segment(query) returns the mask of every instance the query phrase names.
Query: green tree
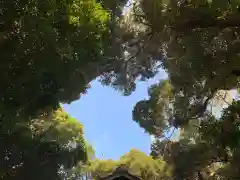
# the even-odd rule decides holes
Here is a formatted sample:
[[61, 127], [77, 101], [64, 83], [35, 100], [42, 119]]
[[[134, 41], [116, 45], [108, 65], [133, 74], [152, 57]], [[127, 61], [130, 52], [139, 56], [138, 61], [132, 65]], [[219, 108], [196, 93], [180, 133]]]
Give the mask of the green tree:
[[150, 97], [148, 100], [143, 100], [138, 102], [134, 108], [133, 113], [133, 119], [142, 127], [149, 133], [152, 135], [159, 136], [163, 135], [164, 131], [169, 127], [171, 126], [170, 121], [169, 119], [172, 118], [173, 114], [171, 107], [171, 104], [173, 100], [172, 89], [171, 84], [166, 80], [162, 80], [158, 85], [154, 85], [150, 88], [149, 89], [148, 93]]
[[70, 168], [77, 162], [86, 159], [82, 126], [65, 113], [58, 110], [60, 103], [68, 103], [79, 98], [80, 94], [85, 92], [89, 82], [94, 79], [102, 73], [102, 67], [105, 62], [104, 54], [108, 47], [108, 40], [110, 15], [107, 10], [99, 3], [94, 0], [62, 0], [58, 1], [18, 0], [4, 0], [0, 2], [0, 49], [1, 57], [0, 68], [3, 73], [0, 80], [0, 97], [1, 101], [0, 110], [0, 126], [1, 146], [0, 150], [1, 158], [1, 179], [58, 179], [58, 175], [57, 171], [62, 164], [65, 168]]
[[10, 134], [3, 134], [1, 140], [1, 144], [3, 144], [0, 149], [1, 159], [1, 169], [0, 173], [1, 179], [41, 179], [60, 179], [61, 170], [60, 167], [64, 170], [70, 169], [78, 163], [85, 163], [89, 157], [87, 155], [89, 149], [83, 134], [83, 126], [75, 119], [74, 119], [61, 109], [59, 109], [53, 113], [50, 117], [35, 120], [30, 125], [25, 123], [15, 125]]
[[133, 174], [134, 174], [140, 177], [144, 180], [151, 179], [159, 179], [164, 178], [162, 179], [169, 177], [171, 173], [171, 170], [166, 163], [162, 160], [160, 158], [155, 160], [150, 156], [149, 156], [142, 152], [134, 149], [133, 149], [128, 153], [126, 154], [121, 157], [119, 162], [121, 167], [121, 165], [123, 165]]
[[117, 168], [119, 167], [123, 167], [127, 169], [130, 173], [140, 177], [144, 180], [151, 179], [155, 179], [164, 178], [167, 180], [170, 176], [171, 172], [171, 168], [167, 166], [167, 165], [164, 161], [159, 159], [155, 160], [150, 156], [149, 156], [142, 152], [134, 149], [133, 149], [128, 153], [127, 153], [121, 157], [118, 161], [110, 160], [100, 160], [96, 159], [96, 160], [91, 162], [89, 167], [88, 170], [91, 174], [93, 178], [97, 178], [109, 175], [110, 174]]
[[67, 103], [79, 98], [79, 95], [84, 92], [90, 81], [98, 76], [101, 65], [104, 61], [103, 55], [104, 55], [107, 40], [109, 15], [105, 9], [98, 3], [93, 0], [76, 0], [70, 1], [64, 0], [58, 1], [48, 1], [40, 2], [36, 0], [32, 1], [23, 0], [19, 1], [13, 0], [8, 1], [1, 1], [1, 40], [0, 42], [2, 58], [1, 63], [1, 71], [4, 72], [0, 82], [1, 86], [1, 112], [5, 117], [14, 118], [14, 116], [25, 115], [25, 116], [34, 115], [40, 110], [48, 112], [59, 106], [59, 102]]
[[[165, 1], [160, 1], [156, 0], [152, 1], [142, 0], [135, 3], [132, 10], [132, 21], [142, 26], [144, 30], [137, 35], [135, 47], [141, 42], [152, 45], [153, 53], [159, 53], [157, 57], [150, 53], [148, 46], [141, 49], [140, 53], [136, 54], [135, 60], [141, 62], [141, 57], [148, 55], [149, 58], [155, 59], [168, 74], [168, 82], [171, 88], [170, 94], [164, 98], [164, 92], [149, 93], [150, 97], [148, 100], [140, 101], [133, 110], [133, 117], [144, 129], [158, 138], [164, 136], [169, 129], [176, 128], [181, 131], [179, 142], [173, 143], [167, 139], [160, 140], [153, 145], [154, 150], [153, 154], [166, 155], [171, 163], [175, 166], [175, 176], [180, 179], [192, 179], [195, 175], [200, 179], [208, 179], [204, 169], [218, 163], [225, 167], [217, 170], [221, 174], [221, 178], [232, 179], [239, 177], [237, 173], [238, 165], [232, 163], [233, 159], [237, 159], [239, 134], [238, 136], [238, 117], [235, 111], [239, 111], [237, 102], [230, 103], [226, 102], [228, 107], [220, 117], [216, 117], [211, 110], [213, 102], [219, 97], [222, 101], [226, 101], [225, 96], [221, 92], [238, 88], [239, 74], [239, 5], [239, 1], [206, 1], [195, 0], [187, 1], [179, 1], [175, 0]], [[160, 82], [156, 87], [162, 89], [164, 83]], [[169, 152], [165, 150], [166, 148], [175, 149]], [[188, 158], [190, 163], [184, 163]], [[223, 169], [228, 176], [223, 175]], [[143, 63], [141, 67], [145, 67]], [[231, 168], [233, 172], [229, 171]]]
[[[122, 41], [123, 50], [122, 57], [124, 60], [120, 69], [116, 68], [105, 76], [106, 84], [109, 84], [118, 89], [124, 91], [128, 94], [135, 89], [135, 81], [139, 79], [145, 79], [154, 76], [157, 70], [161, 67], [168, 73], [169, 81], [173, 88], [173, 100], [172, 104], [173, 114], [178, 114], [179, 118], [184, 119], [183, 125], [188, 123], [189, 119], [203, 115], [211, 99], [221, 90], [229, 90], [238, 88], [239, 50], [238, 46], [239, 32], [239, 2], [234, 0], [227, 1], [222, 1], [214, 0], [210, 1], [206, 0], [185, 0], [181, 1], [175, 0], [167, 0], [169, 1], [157, 0], [150, 1], [144, 0], [140, 0], [134, 2], [130, 12], [122, 18], [121, 21], [124, 33], [119, 33], [119, 37]], [[126, 36], [127, 32], [131, 32], [132, 35]]]
[[[239, 89], [239, 31], [240, 17], [238, 0], [145, 0], [139, 0], [135, 1], [129, 13], [122, 15], [121, 11], [126, 1], [122, 0], [103, 0], [99, 1], [91, 0], [71, 0], [51, 1], [5, 0], [0, 2], [0, 48], [1, 58], [0, 67], [3, 74], [0, 80], [0, 97], [1, 101], [0, 128], [1, 144], [5, 144], [1, 151], [2, 159], [5, 164], [1, 174], [7, 178], [11, 173], [16, 177], [17, 170], [21, 169], [24, 156], [25, 167], [29, 167], [20, 172], [25, 172], [32, 168], [36, 170], [43, 166], [38, 158], [44, 156], [49, 149], [57, 156], [52, 156], [54, 164], [49, 164], [49, 173], [43, 179], [54, 176], [56, 167], [63, 162], [57, 161], [58, 153], [66, 153], [65, 148], [69, 142], [80, 143], [80, 136], [64, 129], [63, 125], [77, 130], [79, 126], [72, 122], [58, 122], [54, 125], [46, 124], [47, 130], [43, 127], [34, 133], [26, 125], [32, 120], [38, 121], [41, 117], [51, 116], [53, 111], [60, 107], [60, 103], [68, 103], [78, 98], [87, 88], [90, 81], [101, 75], [102, 84], [110, 85], [128, 95], [135, 90], [135, 83], [138, 79], [143, 80], [153, 77], [161, 66], [168, 74], [168, 81], [162, 81], [154, 86], [149, 91], [150, 98], [137, 104], [133, 112], [133, 117], [145, 130], [158, 138], [163, 137], [168, 130], [180, 128], [182, 132], [180, 141], [174, 144], [176, 157], [170, 161], [175, 167], [175, 177], [180, 178], [189, 178], [197, 173], [198, 179], [203, 178], [203, 169], [217, 161], [224, 164], [224, 168], [220, 168], [219, 176], [230, 178], [238, 178], [238, 161], [239, 147], [238, 120], [239, 102], [232, 102], [220, 117], [214, 116], [210, 109], [211, 104], [221, 90]], [[181, 156], [191, 160], [188, 166], [183, 166]], [[166, 139], [159, 144], [171, 145]], [[64, 136], [56, 136], [60, 129]], [[26, 173], [22, 173], [23, 179], [27, 179]], [[40, 162], [35, 164], [38, 168], [33, 168], [34, 162]], [[220, 96], [221, 100], [225, 101], [225, 97]], [[49, 142], [52, 137], [56, 142]]]
[[198, 123], [192, 123], [195, 121], [191, 121], [188, 125], [181, 129], [179, 140], [174, 142], [166, 138], [164, 139], [157, 139], [152, 145], [152, 155], [156, 158], [163, 157], [167, 164], [173, 166], [173, 177], [177, 179], [191, 179], [196, 178], [200, 180], [207, 179], [235, 179], [239, 177], [238, 164], [236, 161], [238, 159], [239, 149], [239, 134], [238, 121], [239, 101], [235, 102], [224, 110], [222, 116], [218, 119], [213, 116], [209, 116], [204, 119], [198, 120]]

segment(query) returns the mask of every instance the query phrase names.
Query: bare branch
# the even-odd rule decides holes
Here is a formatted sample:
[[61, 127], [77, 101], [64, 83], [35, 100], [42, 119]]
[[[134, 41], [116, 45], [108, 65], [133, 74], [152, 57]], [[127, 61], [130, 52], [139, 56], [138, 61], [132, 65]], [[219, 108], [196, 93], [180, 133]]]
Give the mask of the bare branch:
[[230, 106], [232, 104], [229, 104], [226, 100], [227, 92], [225, 92], [224, 98], [221, 94], [220, 96], [223, 101], [228, 105]]
[[177, 128], [174, 128], [171, 133], [167, 138], [167, 139], [171, 139], [176, 129]]

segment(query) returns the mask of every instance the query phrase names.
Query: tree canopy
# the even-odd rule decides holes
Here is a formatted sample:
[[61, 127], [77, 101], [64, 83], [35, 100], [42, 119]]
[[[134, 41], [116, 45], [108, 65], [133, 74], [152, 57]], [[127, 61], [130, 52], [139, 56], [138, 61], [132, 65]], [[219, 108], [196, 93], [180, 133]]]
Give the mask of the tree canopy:
[[0, 82], [1, 86], [1, 111], [5, 116], [9, 112], [12, 116], [21, 115], [36, 115], [38, 109], [44, 109], [48, 111], [59, 106], [59, 103], [67, 103], [79, 98], [79, 94], [83, 93], [91, 80], [95, 78], [99, 75], [98, 69], [103, 61], [103, 55], [105, 51], [108, 32], [108, 24], [110, 16], [106, 9], [94, 0], [76, 0], [70, 1], [66, 0], [56, 1], [46, 1], [40, 2], [36, 0], [32, 1], [24, 0], [19, 1], [13, 0], [1, 2], [1, 38], [0, 42], [2, 59], [1, 62], [1, 71], [4, 72]]
[[[136, 89], [136, 81], [149, 79], [155, 76], [160, 68], [164, 69], [168, 75], [168, 79], [160, 81], [149, 89], [149, 99], [138, 102], [133, 110], [133, 119], [143, 128], [157, 139], [153, 146], [152, 155], [157, 158], [162, 157], [173, 169], [173, 177], [180, 180], [189, 179], [196, 177], [200, 180], [213, 178], [232, 179], [239, 179], [239, 101], [231, 99], [230, 90], [239, 90], [240, 66], [239, 62], [240, 44], [240, 15], [240, 0], [136, 0], [132, 2], [129, 12], [122, 13], [127, 0], [61, 0], [57, 1], [19, 0], [1, 0], [0, 5], [0, 50], [1, 56], [0, 67], [2, 74], [0, 81], [0, 140], [3, 145], [0, 149], [1, 161], [0, 175], [2, 179], [56, 179], [60, 178], [57, 171], [61, 167], [70, 168], [85, 161], [91, 155], [86, 153], [86, 143], [83, 137], [82, 126], [60, 109], [60, 103], [69, 103], [79, 98], [89, 86], [90, 81], [99, 77], [103, 85], [109, 85], [120, 91], [126, 96]], [[159, 173], [156, 169], [162, 169], [159, 164], [153, 165], [156, 161], [132, 151], [119, 161], [126, 164], [134, 162], [143, 169], [147, 167], [151, 172], [143, 170], [148, 178]], [[165, 136], [173, 129], [181, 131], [178, 142], [173, 142]], [[148, 163], [146, 167], [133, 159], [129, 161], [133, 156], [138, 156]], [[224, 110], [218, 109], [218, 115], [214, 114], [212, 110], [220, 101]], [[107, 162], [109, 170], [116, 162]], [[190, 160], [186, 165], [185, 159]], [[89, 151], [93, 150], [88, 146]]]
[[[150, 1], [144, 0], [134, 1], [130, 15], [129, 24], [134, 24], [135, 36], [128, 39], [130, 56], [134, 55], [134, 60], [140, 63], [145, 63], [140, 59], [144, 57], [149, 62], [156, 61], [150, 66], [158, 65], [166, 71], [169, 79], [161, 81], [149, 89], [149, 99], [138, 102], [133, 110], [133, 119], [143, 128], [157, 139], [152, 148], [154, 156], [165, 156], [167, 163], [174, 165], [174, 177], [177, 179], [191, 179], [196, 178], [200, 180], [221, 178], [222, 179], [239, 179], [238, 166], [236, 162], [238, 158], [239, 126], [238, 122], [239, 116], [239, 103], [238, 99], [232, 100], [233, 95], [230, 90], [237, 90], [239, 85], [239, 16], [240, 18], [239, 8], [240, 2], [233, 0], [225, 1], [209, 0], [182, 0], [184, 1], [172, 0], [162, 1], [156, 0]], [[173, 133], [172, 129], [176, 131], [180, 131], [179, 142], [173, 142], [168, 139], [168, 135]], [[137, 68], [146, 67], [144, 64], [139, 64], [131, 68]], [[218, 116], [212, 111], [217, 105]], [[135, 47], [135, 51], [130, 51]], [[143, 46], [138, 48], [139, 44]], [[131, 76], [131, 70], [128, 76]]]
[[118, 161], [110, 160], [100, 160], [96, 159], [90, 163], [89, 168], [88, 166], [87, 171], [91, 173], [92, 178], [95, 178], [104, 177], [111, 174], [112, 173], [119, 167], [125, 168], [128, 172], [132, 174], [142, 178], [143, 180], [165, 178], [170, 177], [171, 171], [169, 167], [167, 167], [164, 161], [159, 159], [154, 160], [151, 156], [146, 155], [145, 153], [135, 149], [132, 149], [131, 151], [123, 155]]
[[101, 70], [102, 64], [105, 60], [103, 57], [108, 47], [109, 23], [111, 15], [105, 7], [100, 3], [94, 0], [64, 0], [56, 1], [52, 0], [48, 1], [28, 0], [5, 0], [0, 2], [0, 48], [1, 58], [0, 65], [2, 73], [0, 81], [0, 98], [1, 100], [0, 111], [1, 170], [0, 175], [1, 179], [60, 179], [59, 172], [60, 167], [70, 168], [80, 161], [84, 162], [87, 158], [86, 151], [86, 143], [83, 137], [82, 125], [60, 109], [60, 103], [68, 103], [79, 98], [80, 94], [85, 92], [89, 82], [99, 76]]
[[12, 131], [8, 134], [1, 133], [1, 144], [3, 144], [0, 149], [1, 169], [0, 173], [1, 179], [41, 179], [45, 178], [48, 179], [60, 179], [60, 166], [67, 170], [67, 169], [71, 168], [81, 161], [82, 163], [86, 162], [89, 158], [87, 154], [89, 150], [88, 146], [84, 138], [83, 127], [76, 119], [74, 119], [61, 109], [59, 109], [53, 113], [51, 117], [38, 119], [29, 124], [23, 123], [16, 124], [12, 129]]

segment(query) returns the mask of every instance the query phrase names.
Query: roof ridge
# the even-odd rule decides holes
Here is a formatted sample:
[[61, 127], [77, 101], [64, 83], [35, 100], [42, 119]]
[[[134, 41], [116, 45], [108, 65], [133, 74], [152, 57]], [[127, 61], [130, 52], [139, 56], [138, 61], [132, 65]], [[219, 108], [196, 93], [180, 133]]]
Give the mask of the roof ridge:
[[129, 170], [125, 168], [121, 167], [117, 167], [112, 173], [104, 177], [103, 177], [99, 179], [106, 180], [114, 180], [114, 179], [119, 177], [122, 176], [126, 177], [127, 178], [132, 178], [129, 180], [133, 179], [131, 180], [141, 180], [141, 178], [140, 177], [133, 174], [129, 172]]

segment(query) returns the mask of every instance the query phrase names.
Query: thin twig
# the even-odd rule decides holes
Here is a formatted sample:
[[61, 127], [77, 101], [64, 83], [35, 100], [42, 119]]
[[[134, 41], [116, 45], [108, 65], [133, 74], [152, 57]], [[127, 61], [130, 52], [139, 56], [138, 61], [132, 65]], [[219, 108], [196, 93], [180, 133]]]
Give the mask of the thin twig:
[[170, 140], [172, 137], [176, 129], [177, 128], [174, 128], [171, 133], [171, 134], [166, 138]]
[[226, 97], [227, 93], [226, 91], [224, 97], [221, 96], [223, 95], [219, 95], [224, 102], [228, 105], [230, 106], [232, 104], [230, 104], [226, 101]]

